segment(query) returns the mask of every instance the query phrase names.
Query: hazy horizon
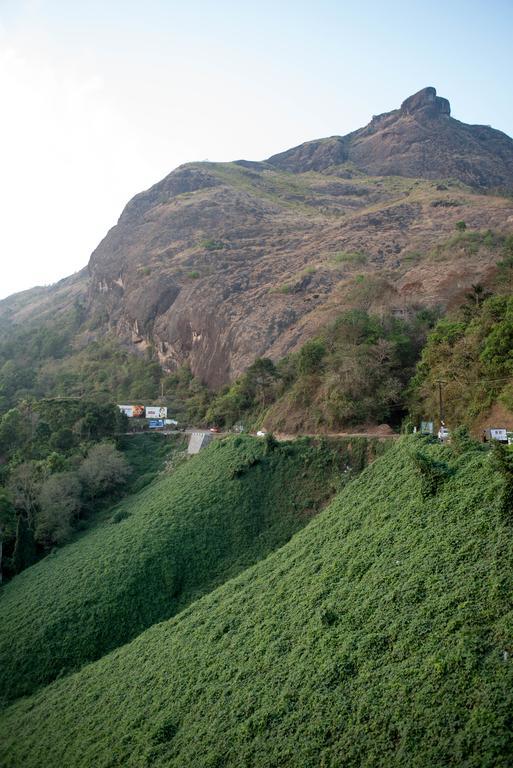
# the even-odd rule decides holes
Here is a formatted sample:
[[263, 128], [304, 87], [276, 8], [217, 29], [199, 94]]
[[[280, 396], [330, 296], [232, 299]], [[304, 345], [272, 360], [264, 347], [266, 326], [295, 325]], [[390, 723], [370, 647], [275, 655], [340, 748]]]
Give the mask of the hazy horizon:
[[509, 42], [513, 9], [507, 1], [425, 4], [394, 1], [384, 7], [375, 0], [356, 4], [322, 0], [314, 6], [304, 2], [242, 4], [229, 1], [180, 3], [149, 0], [143, 5], [115, 0], [106, 6], [95, 0], [86, 5], [48, 0], [5, 0], [0, 5], [0, 88], [5, 112], [0, 128], [3, 180], [0, 202], [4, 220], [0, 232], [4, 268], [0, 298], [34, 286], [53, 283], [85, 267], [91, 254], [133, 195], [151, 186], [181, 163], [201, 160], [226, 161], [242, 158], [259, 160], [310, 139], [349, 132], [363, 126], [376, 114], [397, 108], [403, 99], [429, 84], [451, 101], [452, 115], [463, 122], [488, 124], [513, 136], [513, 110], [509, 81], [513, 55]]

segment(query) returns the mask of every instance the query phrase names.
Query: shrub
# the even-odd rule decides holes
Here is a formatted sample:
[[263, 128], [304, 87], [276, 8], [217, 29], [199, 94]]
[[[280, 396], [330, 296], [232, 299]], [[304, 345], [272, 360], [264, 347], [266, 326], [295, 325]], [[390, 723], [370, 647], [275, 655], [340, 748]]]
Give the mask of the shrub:
[[272, 294], [273, 293], [278, 293], [288, 295], [286, 294], [291, 294], [293, 291], [293, 286], [289, 284], [284, 284], [271, 289]]
[[357, 251], [341, 251], [334, 253], [331, 260], [335, 263], [341, 263], [357, 265], [364, 265], [367, 261], [367, 257], [364, 253]]
[[413, 460], [418, 474], [421, 480], [421, 492], [422, 498], [426, 499], [432, 496], [436, 495], [442, 484], [451, 474], [450, 469], [446, 463], [442, 461], [436, 460], [418, 450], [413, 453]]
[[460, 455], [470, 450], [481, 449], [481, 445], [472, 438], [468, 429], [466, 426], [462, 425], [455, 428], [451, 433], [451, 438], [450, 445], [452, 450], [456, 455]]
[[492, 464], [495, 470], [499, 472], [503, 479], [503, 485], [500, 502], [501, 511], [509, 520], [513, 522], [513, 452], [510, 447], [499, 443], [494, 443], [492, 450]]
[[200, 245], [206, 250], [210, 251], [221, 250], [226, 248], [226, 244], [220, 240], [211, 239], [207, 239], [202, 241]]

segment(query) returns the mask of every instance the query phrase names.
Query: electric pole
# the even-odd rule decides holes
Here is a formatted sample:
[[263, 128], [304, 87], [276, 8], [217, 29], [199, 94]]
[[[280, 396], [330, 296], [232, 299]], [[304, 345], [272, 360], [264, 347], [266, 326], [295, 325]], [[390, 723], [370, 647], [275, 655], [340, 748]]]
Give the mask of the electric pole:
[[445, 417], [444, 408], [443, 395], [443, 391], [442, 387], [446, 382], [442, 380], [438, 380], [439, 400], [439, 414], [441, 427], [445, 425]]

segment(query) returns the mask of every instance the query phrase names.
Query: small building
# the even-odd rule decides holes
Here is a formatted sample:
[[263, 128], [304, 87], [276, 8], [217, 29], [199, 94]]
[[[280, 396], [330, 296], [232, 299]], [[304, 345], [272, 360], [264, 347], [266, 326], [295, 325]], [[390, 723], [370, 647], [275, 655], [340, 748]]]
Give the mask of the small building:
[[193, 455], [197, 454], [204, 448], [209, 445], [213, 438], [212, 434], [208, 432], [202, 432], [199, 431], [191, 433], [188, 445], [187, 451], [189, 455]]
[[508, 444], [508, 436], [506, 428], [488, 428], [483, 431], [483, 438], [484, 442], [493, 441]]

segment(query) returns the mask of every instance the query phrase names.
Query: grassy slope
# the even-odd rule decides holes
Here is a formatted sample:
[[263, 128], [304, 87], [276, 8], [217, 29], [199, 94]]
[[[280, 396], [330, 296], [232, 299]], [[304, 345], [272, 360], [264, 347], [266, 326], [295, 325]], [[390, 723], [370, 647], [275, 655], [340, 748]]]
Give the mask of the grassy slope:
[[124, 454], [131, 467], [132, 471], [128, 481], [128, 492], [135, 492], [141, 489], [154, 480], [165, 467], [168, 462], [172, 463], [187, 449], [187, 438], [183, 435], [167, 435], [147, 433], [139, 433], [141, 434], [125, 435], [118, 438], [117, 446]]
[[[450, 459], [455, 471], [435, 496], [424, 501], [411, 453], [414, 442], [411, 438], [392, 448], [336, 497], [334, 503], [284, 547], [167, 622], [154, 626], [128, 645], [6, 711], [0, 723], [5, 768], [39, 766], [185, 766], [191, 767], [249, 766], [313, 768], [320, 766], [403, 766], [409, 768], [456, 766], [506, 768], [512, 761], [511, 713], [513, 701], [512, 614], [513, 535], [497, 506], [501, 480], [491, 468], [488, 454], [477, 451]], [[429, 452], [450, 456], [449, 449], [431, 447]]]
[[126, 642], [155, 622], [169, 617], [199, 596], [282, 544], [307, 521], [308, 514], [333, 493], [340, 456], [330, 448], [314, 448], [303, 442], [281, 448], [266, 457], [264, 442], [241, 436], [215, 444], [172, 474], [117, 505], [112, 518], [16, 577], [0, 594], [0, 690], [6, 699], [32, 691], [38, 686]]

